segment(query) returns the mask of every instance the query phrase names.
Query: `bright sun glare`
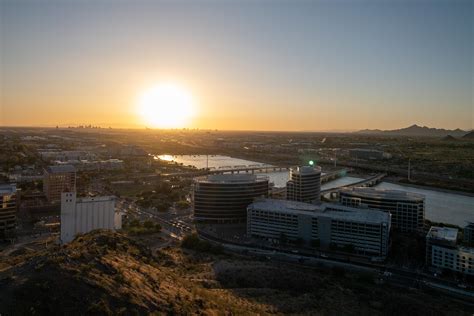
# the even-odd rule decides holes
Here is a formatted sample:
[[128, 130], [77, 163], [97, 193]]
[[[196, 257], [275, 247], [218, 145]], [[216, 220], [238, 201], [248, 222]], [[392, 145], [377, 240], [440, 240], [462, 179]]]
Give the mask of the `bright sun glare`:
[[179, 128], [184, 127], [188, 124], [190, 119], [194, 116], [195, 104], [193, 97], [187, 90], [177, 85], [171, 84], [159, 84], [145, 91], [140, 97], [138, 103], [138, 110], [140, 115], [146, 124], [150, 124], [152, 127], [165, 128]]

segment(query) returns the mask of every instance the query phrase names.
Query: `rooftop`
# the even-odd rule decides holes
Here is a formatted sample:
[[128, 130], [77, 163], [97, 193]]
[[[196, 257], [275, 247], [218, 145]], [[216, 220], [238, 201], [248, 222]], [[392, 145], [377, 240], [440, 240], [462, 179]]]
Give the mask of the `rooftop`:
[[457, 239], [458, 229], [455, 228], [443, 227], [432, 226], [429, 231], [427, 235], [427, 238], [431, 238], [449, 241], [452, 242], [456, 242]]
[[339, 204], [325, 203], [319, 205], [287, 200], [265, 199], [258, 199], [248, 207], [255, 209], [279, 212], [286, 213], [290, 213], [306, 215], [313, 215], [317, 214], [318, 216], [349, 220], [359, 222], [377, 223], [384, 222], [388, 222], [390, 219], [390, 214], [386, 212], [372, 209], [363, 209], [344, 206]]
[[271, 199], [266, 198], [264, 199], [259, 199], [257, 200], [249, 206], [257, 209], [277, 211], [286, 212], [290, 211], [307, 213], [322, 212], [320, 205], [312, 204], [301, 202], [289, 200], [285, 200]]
[[342, 188], [339, 193], [344, 193], [349, 194], [356, 197], [377, 199], [384, 200], [411, 201], [420, 201], [425, 199], [425, 195], [415, 193], [397, 190], [390, 190], [378, 189], [367, 187], [356, 187], [352, 188]]
[[74, 166], [66, 164], [67, 165], [58, 165], [48, 166], [46, 169], [48, 173], [66, 173], [75, 172], [76, 170]]
[[321, 167], [317, 166], [298, 166], [294, 168], [291, 168], [292, 173], [297, 174], [310, 174], [321, 173]]
[[256, 175], [252, 174], [217, 174], [213, 175], [210, 175], [206, 177], [199, 177], [194, 180], [199, 182], [216, 183], [244, 183], [261, 181], [268, 180], [267, 176]]
[[459, 250], [466, 253], [473, 254], [474, 254], [474, 249], [473, 247], [469, 247], [461, 246], [457, 248], [459, 249]]
[[79, 203], [99, 202], [112, 201], [113, 201], [117, 198], [114, 196], [99, 196], [95, 197], [88, 197], [78, 198], [77, 201]]

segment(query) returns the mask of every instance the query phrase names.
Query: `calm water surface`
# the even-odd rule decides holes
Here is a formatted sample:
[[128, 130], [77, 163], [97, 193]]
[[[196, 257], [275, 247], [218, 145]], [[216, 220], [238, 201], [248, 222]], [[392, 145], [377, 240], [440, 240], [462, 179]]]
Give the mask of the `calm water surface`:
[[466, 225], [466, 221], [474, 221], [474, 197], [451, 193], [441, 192], [427, 189], [423, 189], [406, 186], [384, 182], [382, 182], [375, 188], [384, 189], [401, 190], [425, 195], [425, 217], [429, 220], [436, 222], [442, 222], [457, 225], [463, 227]]

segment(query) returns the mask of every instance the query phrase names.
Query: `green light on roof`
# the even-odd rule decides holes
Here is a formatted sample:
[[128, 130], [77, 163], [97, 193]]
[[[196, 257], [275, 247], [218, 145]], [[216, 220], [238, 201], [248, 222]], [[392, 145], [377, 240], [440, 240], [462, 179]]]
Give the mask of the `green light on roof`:
[[310, 166], [313, 166], [314, 165], [314, 161], [312, 160], [310, 160], [309, 163]]

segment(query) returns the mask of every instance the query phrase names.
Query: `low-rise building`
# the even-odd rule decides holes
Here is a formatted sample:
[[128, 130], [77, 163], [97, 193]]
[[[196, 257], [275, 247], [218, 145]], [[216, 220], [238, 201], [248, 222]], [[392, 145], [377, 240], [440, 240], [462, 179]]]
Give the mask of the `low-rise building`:
[[95, 229], [110, 229], [112, 230], [121, 228], [121, 219], [117, 218], [122, 214], [115, 212], [115, 197], [111, 196], [92, 197], [82, 198], [77, 198], [75, 192], [64, 192], [61, 196], [61, 243], [67, 243], [72, 241], [77, 234], [90, 232]]
[[17, 195], [17, 191], [16, 184], [0, 184], [0, 236], [5, 237], [10, 234], [15, 230], [16, 226], [16, 219], [18, 207]]
[[453, 228], [432, 226], [429, 231], [426, 237], [426, 262], [428, 266], [440, 269], [446, 269], [465, 274], [474, 275], [474, 248], [466, 247], [461, 247], [457, 245], [458, 229]]
[[61, 193], [66, 191], [70, 192], [74, 192], [76, 189], [76, 169], [71, 165], [56, 165], [45, 168], [43, 178], [43, 190], [47, 199], [51, 203], [56, 203], [61, 201]]
[[115, 170], [120, 170], [124, 168], [124, 164], [123, 160], [117, 159], [109, 159], [107, 160], [82, 160], [54, 161], [55, 165], [73, 165], [77, 171], [97, 171], [104, 170], [108, 171]]
[[442, 246], [448, 248], [455, 248], [457, 243], [458, 229], [454, 228], [446, 227], [440, 227], [432, 226], [426, 236], [426, 262], [429, 263], [431, 262], [432, 254], [432, 246], [435, 245]]
[[319, 244], [322, 250], [334, 249], [353, 251], [358, 254], [374, 257], [385, 258], [388, 253], [391, 216], [388, 212], [359, 209], [336, 204], [324, 204], [318, 205], [286, 200], [260, 199], [251, 204], [247, 209], [247, 234], [254, 237], [258, 237], [276, 241], [286, 239], [295, 241], [300, 240], [308, 244]]
[[433, 245], [432, 248], [432, 253], [430, 265], [436, 268], [443, 269], [448, 269], [457, 272], [465, 274], [474, 275], [474, 248], [468, 247], [461, 247], [449, 248], [441, 246]]
[[371, 209], [382, 210], [392, 213], [392, 227], [397, 230], [404, 232], [411, 232], [422, 231], [424, 226], [425, 212], [425, 199], [424, 195], [408, 192], [396, 190], [384, 190], [372, 188], [360, 187], [354, 188], [346, 188], [340, 190], [340, 201], [343, 205], [355, 207], [367, 207]]

